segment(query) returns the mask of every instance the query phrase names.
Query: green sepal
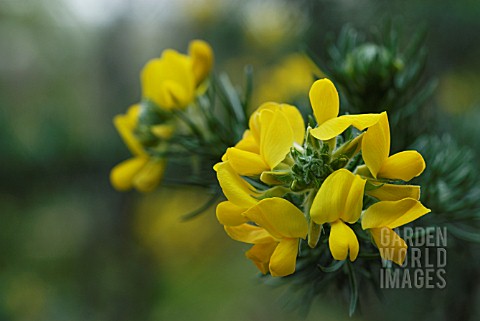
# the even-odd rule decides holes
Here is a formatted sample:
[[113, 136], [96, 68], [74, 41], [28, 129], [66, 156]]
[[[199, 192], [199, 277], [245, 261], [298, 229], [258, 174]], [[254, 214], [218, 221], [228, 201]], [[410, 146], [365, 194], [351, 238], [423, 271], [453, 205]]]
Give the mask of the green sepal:
[[311, 219], [309, 223], [308, 238], [308, 244], [310, 248], [315, 248], [319, 240], [322, 230], [322, 225], [317, 224], [312, 220]]
[[346, 260], [342, 260], [340, 261], [334, 260], [331, 264], [327, 266], [323, 266], [319, 264], [317, 265], [320, 270], [326, 273], [330, 273], [338, 271], [346, 262]]
[[260, 176], [260, 180], [264, 183], [270, 185], [281, 185], [285, 184], [290, 185], [293, 179], [291, 170], [289, 168], [288, 170], [272, 171], [264, 171]]
[[363, 133], [358, 136], [352, 139], [351, 139], [346, 142], [341, 146], [333, 153], [333, 157], [339, 157], [336, 155], [343, 155], [349, 158], [351, 158], [360, 151], [361, 147], [361, 143], [363, 138], [364, 133]]
[[342, 154], [336, 157], [331, 163], [330, 165], [333, 170], [337, 170], [346, 166], [349, 161], [349, 157], [345, 155]]
[[372, 191], [382, 187], [385, 183], [375, 184], [370, 180], [367, 180], [366, 184], [365, 185], [365, 192]]
[[282, 197], [286, 195], [287, 193], [292, 192], [286, 187], [280, 186], [276, 186], [267, 190], [255, 198], [259, 200], [262, 200], [267, 198], [278, 197]]

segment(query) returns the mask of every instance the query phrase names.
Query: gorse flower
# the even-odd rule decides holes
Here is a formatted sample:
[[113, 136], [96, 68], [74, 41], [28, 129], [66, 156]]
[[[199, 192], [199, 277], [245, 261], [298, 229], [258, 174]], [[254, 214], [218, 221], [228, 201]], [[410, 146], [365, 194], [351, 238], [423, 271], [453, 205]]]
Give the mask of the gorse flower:
[[407, 224], [431, 211], [424, 207], [418, 200], [410, 198], [406, 198], [398, 201], [382, 201], [372, 205], [365, 212], [362, 219], [362, 228], [370, 231], [375, 243], [379, 249], [382, 257], [387, 260], [391, 260], [398, 264], [402, 264], [405, 259], [407, 246], [404, 240], [393, 231], [394, 228]]
[[227, 226], [239, 225], [247, 222], [246, 217], [242, 215], [247, 209], [253, 206], [258, 202], [254, 197], [257, 193], [254, 188], [239, 175], [231, 166], [229, 161], [217, 164], [214, 168], [216, 170], [219, 183], [228, 201], [223, 202], [218, 205], [216, 211], [219, 222]]
[[[113, 187], [122, 192], [134, 188], [142, 192], [152, 191], [162, 181], [167, 163], [167, 156], [182, 152], [186, 149], [191, 150], [190, 146], [186, 147], [184, 140], [202, 139], [203, 135], [196, 124], [185, 118], [182, 113], [189, 107], [195, 108], [196, 99], [205, 93], [208, 83], [207, 78], [213, 66], [213, 52], [211, 48], [205, 41], [195, 40], [189, 44], [189, 55], [185, 55], [171, 49], [165, 50], [160, 58], [151, 60], [146, 64], [141, 73], [142, 87], [142, 102], [129, 108], [127, 114], [114, 116], [114, 124], [125, 143], [134, 157], [119, 164], [112, 169], [110, 177]], [[183, 141], [179, 141], [178, 137], [182, 137]], [[186, 126], [191, 132], [186, 131]]]
[[135, 135], [135, 130], [137, 126], [140, 109], [140, 105], [134, 105], [129, 108], [127, 113], [123, 115], [117, 115], [114, 119], [114, 123], [125, 143], [133, 155], [133, 157], [116, 165], [112, 170], [110, 177], [112, 185], [118, 190], [123, 191], [134, 188], [140, 191], [146, 192], [153, 190], [162, 179], [166, 163], [166, 159], [151, 157], [147, 152]]
[[[248, 244], [245, 254], [262, 274], [277, 277], [293, 276], [273, 282], [278, 284], [292, 280], [296, 288], [308, 287], [301, 304], [306, 303], [331, 280], [338, 280], [337, 285], [344, 286], [346, 275], [351, 291], [350, 314], [354, 311], [358, 296], [357, 277], [374, 279], [372, 274], [383, 259], [401, 265], [406, 262], [409, 240], [418, 236], [403, 236], [397, 229], [418, 219], [431, 211], [420, 202], [420, 186], [408, 182], [425, 172], [426, 165], [422, 155], [414, 150], [402, 150], [401, 146], [409, 146], [414, 131], [408, 134], [409, 123], [404, 120], [413, 118], [416, 108], [429, 94], [430, 89], [418, 85], [419, 93], [414, 93], [423, 62], [399, 55], [395, 34], [391, 34], [386, 43], [357, 45], [354, 34], [344, 34], [342, 41], [330, 53], [334, 62], [332, 68], [321, 67], [343, 91], [341, 107], [340, 96], [334, 83], [326, 78], [310, 83], [320, 70], [313, 70], [304, 57], [295, 56], [273, 74], [275, 81], [269, 81], [264, 87], [252, 85], [252, 68], [245, 68], [246, 84], [244, 91], [234, 86], [226, 74], [210, 75], [214, 62], [213, 50], [205, 41], [191, 40], [186, 54], [170, 49], [164, 50], [159, 57], [148, 61], [141, 72], [141, 100], [124, 114], [115, 116], [114, 125], [133, 156], [113, 167], [110, 177], [113, 187], [122, 191], [133, 189], [143, 192], [153, 191], [159, 184], [192, 185], [206, 187], [212, 198], [182, 218], [191, 218], [216, 204], [216, 217], [228, 236], [237, 241]], [[310, 112], [290, 104], [259, 99], [254, 93], [274, 97], [292, 96], [286, 100], [296, 104], [310, 103]], [[249, 115], [252, 97], [265, 102]], [[375, 112], [358, 114], [340, 113], [341, 110]], [[390, 137], [390, 130], [403, 135]], [[226, 199], [218, 202], [223, 193]], [[419, 64], [407, 64], [410, 60]]]
[[358, 255], [359, 247], [358, 241], [353, 231], [345, 223], [354, 224], [360, 218], [363, 202], [363, 194], [366, 181], [362, 179], [358, 176], [345, 169], [339, 169], [333, 173], [324, 181], [314, 199], [310, 212], [311, 219], [316, 223], [320, 225], [330, 222], [331, 231], [329, 241], [329, 246], [333, 257], [337, 260], [345, 260], [348, 253], [351, 261], [354, 261]]
[[408, 181], [415, 177], [419, 176], [424, 170], [426, 165], [422, 156], [416, 151], [405, 151], [389, 156], [390, 150], [390, 130], [387, 115], [384, 111], [380, 116], [378, 123], [371, 127], [365, 134], [362, 141], [362, 155], [365, 165], [359, 167], [357, 172], [362, 174], [372, 183], [377, 184], [378, 188], [369, 191], [368, 194], [381, 200], [390, 201], [399, 200], [405, 198], [413, 198], [418, 200], [420, 196], [420, 187], [411, 185], [401, 185], [385, 183], [384, 179]]
[[[358, 233], [370, 233], [383, 258], [402, 265], [407, 249], [405, 242], [392, 230], [419, 218], [430, 211], [419, 202], [420, 187], [403, 183], [421, 174], [425, 167], [422, 156], [417, 151], [405, 151], [390, 156], [390, 130], [386, 113], [339, 116], [339, 95], [333, 83], [327, 79], [320, 79], [312, 85], [309, 95], [317, 127], [305, 127], [303, 119], [294, 106], [271, 103], [262, 104], [250, 117], [249, 126], [242, 139], [234, 147], [228, 148], [221, 162], [215, 166], [220, 185], [228, 201], [220, 203], [217, 208], [217, 217], [229, 236], [236, 240], [254, 245], [246, 254], [264, 274], [269, 273], [273, 276], [284, 276], [294, 273], [298, 250], [302, 242], [307, 242], [310, 248], [318, 247], [330, 252], [333, 259], [355, 261], [368, 238], [365, 234], [359, 243]], [[328, 249], [318, 240], [322, 232], [327, 233]], [[364, 198], [369, 198], [369, 202], [364, 203]]]
[[224, 159], [229, 161], [233, 169], [241, 175], [253, 176], [262, 174], [262, 172], [272, 170], [280, 164], [285, 158], [295, 143], [302, 144], [305, 132], [305, 125], [302, 117], [299, 111], [291, 105], [271, 103], [264, 103], [251, 115], [249, 123], [250, 130], [246, 131], [242, 140], [234, 147], [227, 149]]
[[312, 85], [309, 94], [310, 100], [315, 118], [319, 126], [311, 130], [311, 134], [316, 138], [324, 141], [332, 139], [344, 132], [349, 126], [353, 126], [359, 130], [363, 130], [379, 122], [380, 114], [345, 115], [337, 117], [339, 112], [339, 98], [337, 90], [331, 81], [325, 78], [317, 81]]
[[190, 43], [189, 48], [189, 55], [185, 55], [169, 48], [163, 52], [160, 58], [150, 60], [144, 67], [141, 75], [142, 85], [142, 92], [143, 98], [154, 102], [159, 108], [168, 110], [175, 109], [183, 109], [193, 102], [196, 92], [209, 73], [213, 65], [213, 52], [209, 45], [205, 42], [200, 40], [195, 40]]
[[295, 271], [295, 264], [298, 252], [299, 243], [299, 239], [305, 239], [308, 231], [308, 224], [302, 212], [294, 205], [285, 199], [273, 197], [261, 201], [243, 213], [246, 219], [254, 223], [253, 225], [247, 223], [233, 227], [226, 226], [225, 229], [229, 236], [236, 240], [255, 245], [245, 254], [255, 263], [262, 273], [269, 271], [274, 276], [283, 276], [291, 274]]
[[422, 156], [416, 151], [405, 151], [389, 156], [390, 150], [390, 133], [388, 119], [385, 112], [380, 115], [378, 123], [367, 131], [363, 139], [362, 146], [363, 158], [367, 167], [374, 178], [398, 179], [408, 181], [422, 173], [425, 168], [425, 163]]

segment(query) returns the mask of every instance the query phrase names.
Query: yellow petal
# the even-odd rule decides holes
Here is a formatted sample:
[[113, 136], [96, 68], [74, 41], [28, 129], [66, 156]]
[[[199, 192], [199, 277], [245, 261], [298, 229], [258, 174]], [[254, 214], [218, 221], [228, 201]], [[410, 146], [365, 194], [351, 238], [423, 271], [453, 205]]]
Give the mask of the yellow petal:
[[277, 111], [280, 107], [280, 104], [273, 102], [269, 101], [262, 104], [257, 108], [256, 112], [259, 113], [264, 110], [269, 110], [273, 112]]
[[275, 240], [265, 229], [245, 223], [237, 226], [224, 226], [226, 233], [233, 239], [241, 242], [253, 244], [257, 244], [270, 243], [275, 242]]
[[158, 89], [159, 96], [159, 102], [160, 106], [166, 109], [181, 108], [185, 106], [190, 103], [193, 99], [191, 93], [186, 90], [186, 88], [179, 83], [171, 80], [165, 80], [162, 84]]
[[355, 175], [345, 169], [340, 169], [329, 175], [320, 188], [313, 202], [310, 212], [311, 217], [313, 221], [320, 225], [329, 222], [333, 222], [341, 218], [348, 222], [353, 223], [359, 219], [363, 203], [363, 192], [366, 181]]
[[285, 115], [290, 124], [290, 126], [293, 132], [294, 140], [296, 143], [302, 145], [303, 143], [306, 129], [305, 124], [303, 117], [297, 108], [293, 106], [286, 104], [281, 104], [280, 107], [281, 112]]
[[347, 171], [350, 175], [351, 182], [349, 191], [345, 202], [345, 206], [342, 215], [339, 217], [344, 221], [352, 224], [356, 222], [360, 217], [363, 205], [363, 200], [364, 192], [366, 181], [359, 176], [351, 173]]
[[171, 124], [160, 124], [158, 125], [153, 125], [151, 128], [151, 132], [157, 137], [161, 139], [167, 140], [171, 138], [176, 127]]
[[333, 83], [329, 79], [325, 78], [316, 81], [312, 86], [309, 93], [309, 96], [315, 118], [318, 124], [320, 125], [330, 119], [337, 117], [339, 112], [339, 98], [338, 93]]
[[260, 152], [261, 156], [263, 157], [265, 162], [269, 166], [269, 170], [275, 168], [279, 163], [283, 161], [293, 145], [294, 140], [293, 133], [288, 120], [284, 114], [280, 112], [273, 112], [269, 110], [262, 110], [260, 114], [261, 129]]
[[400, 179], [406, 181], [408, 181], [415, 177], [419, 176], [424, 170], [426, 166], [423, 157], [416, 151], [411, 150], [407, 151], [400, 152], [389, 157], [384, 163], [382, 167], [378, 173], [378, 177], [384, 178], [395, 179]]
[[204, 41], [200, 40], [192, 40], [189, 45], [189, 55], [192, 59], [192, 67], [196, 85], [198, 86], [208, 75], [213, 65], [214, 58], [213, 51], [209, 44]]
[[274, 237], [278, 239], [285, 238], [305, 238], [308, 231], [308, 224], [304, 215], [297, 207], [285, 199], [274, 197], [262, 200], [256, 205], [247, 210], [244, 214], [247, 218], [265, 229]]
[[250, 131], [251, 130], [246, 130], [243, 135], [243, 137], [235, 146], [235, 148], [246, 151], [258, 154], [260, 154], [260, 149], [259, 144], [255, 139], [253, 135]]
[[276, 242], [271, 242], [269, 243], [255, 244], [250, 250], [245, 253], [246, 257], [252, 260], [259, 269], [263, 274], [267, 274], [269, 271], [270, 256], [271, 257], [278, 243]]
[[390, 151], [390, 132], [387, 114], [383, 112], [378, 123], [368, 129], [364, 136], [362, 144], [362, 156], [372, 175], [376, 178], [383, 165], [387, 161]]
[[295, 273], [296, 259], [298, 253], [298, 249], [299, 239], [283, 239], [276, 247], [270, 259], [269, 269], [272, 276], [285, 276]]
[[242, 214], [246, 209], [238, 206], [229, 201], [225, 201], [218, 204], [216, 208], [216, 215], [218, 220], [222, 225], [233, 226], [239, 225], [247, 222], [248, 221]]
[[260, 175], [264, 171], [266, 171], [270, 169], [261, 156], [255, 153], [250, 152], [238, 149], [239, 148], [227, 148], [226, 156], [231, 166], [239, 175], [250, 176]]
[[[267, 106], [269, 105], [263, 104], [254, 112], [252, 114], [249, 119], [249, 131], [252, 136], [253, 140], [256, 141], [259, 146], [260, 146], [260, 140], [261, 142], [260, 135], [261, 130], [260, 117], [260, 112], [264, 109], [265, 109], [265, 105]], [[266, 109], [270, 109], [271, 108], [266, 108]]]
[[116, 128], [125, 143], [133, 155], [138, 156], [146, 156], [147, 154], [144, 150], [142, 145], [135, 136], [134, 133], [138, 122], [138, 118], [140, 111], [140, 105], [136, 104], [129, 108], [126, 114], [119, 115], [115, 116], [113, 121]]
[[163, 159], [159, 160], [151, 160], [134, 176], [133, 181], [133, 185], [138, 191], [145, 192], [149, 192], [155, 189], [159, 184], [163, 177], [165, 169], [166, 163], [167, 162]]
[[181, 54], [173, 50], [165, 50], [160, 59], [152, 59], [147, 63], [142, 71], [141, 77], [142, 83], [143, 97], [152, 100], [161, 108], [165, 109], [182, 108], [192, 102], [194, 97], [195, 81], [192, 69], [192, 62], [190, 57]]
[[[260, 144], [261, 138], [261, 130], [262, 128], [261, 115], [263, 111], [267, 110], [267, 113], [273, 115], [273, 113], [279, 109], [279, 104], [272, 102], [266, 102], [259, 106], [252, 114], [249, 119], [249, 128], [254, 140]], [[266, 118], [266, 116], [263, 117]]]
[[244, 179], [236, 173], [227, 160], [227, 162], [220, 163], [216, 164], [214, 168], [217, 172], [217, 178], [224, 195], [230, 201], [234, 204], [238, 206], [247, 208], [256, 204], [257, 200], [252, 196], [256, 194], [252, 185], [248, 184]]
[[358, 254], [359, 250], [359, 244], [356, 236], [352, 229], [340, 220], [331, 223], [331, 229], [329, 239], [329, 247], [333, 257], [336, 260], [344, 260], [347, 258], [347, 254], [349, 254], [349, 259], [353, 262], [356, 258]]
[[362, 218], [362, 228], [365, 229], [385, 227], [388, 227], [392, 229], [411, 222], [431, 211], [425, 207], [418, 201], [412, 198], [407, 198], [399, 201], [381, 201], [370, 206], [365, 212]]
[[382, 201], [397, 201], [406, 198], [420, 199], [420, 186], [412, 185], [401, 185], [389, 184], [385, 184], [379, 188], [365, 192], [367, 194], [376, 198]]
[[140, 104], [136, 104], [131, 106], [127, 109], [127, 111], [125, 115], [128, 120], [131, 124], [132, 128], [134, 128], [137, 124], [140, 112], [141, 112], [141, 106]]
[[132, 184], [134, 176], [143, 168], [148, 161], [148, 158], [144, 157], [135, 157], [122, 162], [115, 166], [111, 171], [110, 175], [110, 179], [112, 186], [116, 189], [120, 191], [125, 191], [130, 189], [134, 186]]
[[381, 257], [386, 260], [392, 261], [399, 265], [402, 265], [404, 261], [406, 256], [407, 246], [404, 240], [390, 228], [384, 227], [382, 228], [374, 228], [370, 230], [375, 243], [379, 249]]
[[265, 128], [263, 124], [261, 124], [260, 119], [260, 115], [264, 110], [268, 110], [270, 112], [266, 112], [270, 115], [277, 113], [281, 113], [285, 116], [292, 131], [295, 143], [302, 144], [304, 139], [305, 133], [305, 125], [303, 117], [297, 108], [294, 106], [286, 104], [280, 104], [272, 102], [266, 102], [259, 107], [252, 115], [249, 122], [249, 126], [253, 136], [253, 139], [259, 142], [260, 140], [260, 132], [262, 128]]
[[311, 134], [316, 138], [324, 141], [329, 140], [339, 135], [345, 131], [349, 126], [353, 126], [359, 130], [363, 130], [377, 123], [380, 117], [380, 114], [362, 114], [358, 115], [346, 115], [335, 118], [330, 119], [325, 122], [317, 127], [311, 130]]

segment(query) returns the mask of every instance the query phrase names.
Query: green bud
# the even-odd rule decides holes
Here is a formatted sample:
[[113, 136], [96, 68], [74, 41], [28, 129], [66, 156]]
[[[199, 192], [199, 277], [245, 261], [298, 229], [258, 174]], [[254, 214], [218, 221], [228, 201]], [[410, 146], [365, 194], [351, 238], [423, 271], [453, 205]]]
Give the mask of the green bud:
[[295, 181], [294, 179], [290, 185], [290, 189], [295, 192], [301, 191], [306, 189], [308, 186], [304, 183], [301, 181], [296, 179]]
[[334, 154], [333, 157], [338, 157], [338, 155], [343, 155], [349, 158], [351, 158], [360, 151], [361, 147], [361, 143], [363, 138], [364, 133], [361, 134], [355, 138], [349, 141], [348, 141], [337, 149]]
[[365, 186], [365, 191], [370, 191], [375, 190], [383, 186], [384, 184], [385, 183], [372, 182], [371, 180], [367, 180]]
[[366, 165], [361, 165], [360, 167], [359, 165], [355, 171], [355, 174], [357, 174], [361, 176], [369, 178], [373, 178], [373, 176], [370, 171]]
[[349, 158], [348, 157], [344, 155], [340, 155], [335, 159], [330, 164], [333, 170], [337, 170], [341, 168], [345, 167], [349, 160]]
[[256, 197], [260, 200], [268, 198], [277, 197], [282, 197], [291, 191], [287, 188], [282, 186], [276, 186], [267, 190], [258, 197]]
[[383, 80], [383, 81], [391, 79], [392, 75], [401, 64], [392, 53], [384, 46], [371, 43], [365, 43], [353, 49], [349, 54], [346, 59], [344, 67], [345, 73], [353, 79], [366, 79], [367, 81], [374, 80]]
[[290, 185], [293, 179], [291, 170], [282, 170], [280, 171], [265, 171], [261, 173], [260, 180], [264, 183], [270, 185], [281, 185], [286, 184]]

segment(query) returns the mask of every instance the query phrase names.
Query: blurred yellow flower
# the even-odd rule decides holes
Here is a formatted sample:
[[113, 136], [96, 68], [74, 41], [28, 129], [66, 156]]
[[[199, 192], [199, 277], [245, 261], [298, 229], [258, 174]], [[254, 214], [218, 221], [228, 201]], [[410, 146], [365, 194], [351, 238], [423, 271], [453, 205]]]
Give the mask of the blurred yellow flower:
[[262, 1], [245, 1], [241, 12], [243, 19], [246, 39], [249, 40], [249, 45], [258, 47], [264, 50], [271, 50], [294, 40], [307, 28], [307, 23], [308, 19], [305, 12], [296, 2], [281, 0], [264, 0]]
[[185, 55], [169, 48], [163, 52], [160, 58], [150, 60], [143, 69], [141, 74], [143, 98], [153, 101], [159, 108], [168, 110], [175, 109], [181, 109], [187, 107], [195, 98], [196, 91], [208, 75], [213, 65], [213, 52], [210, 46], [206, 42], [199, 40], [193, 40], [189, 46], [189, 55]]
[[141, 106], [137, 104], [130, 107], [126, 114], [118, 115], [114, 117], [114, 124], [125, 143], [133, 155], [133, 157], [122, 162], [117, 165], [111, 170], [110, 177], [110, 181], [114, 188], [120, 191], [125, 191], [134, 188], [142, 192], [148, 192], [154, 189], [162, 179], [166, 163], [165, 158], [152, 158], [144, 149], [142, 145], [135, 136], [134, 132], [137, 126]]
[[[134, 230], [140, 245], [155, 257], [160, 265], [161, 269], [169, 268], [176, 270], [182, 267], [190, 269], [190, 264], [198, 264], [199, 260], [213, 258], [217, 252], [224, 250], [225, 242], [221, 242], [224, 232], [219, 226], [211, 212], [205, 213], [187, 221], [182, 220], [182, 216], [197, 209], [199, 204], [205, 203], [210, 196], [203, 188], [185, 187], [167, 187], [163, 186], [157, 190], [137, 199], [134, 205]], [[204, 248], [209, 248], [206, 256]]]
[[478, 89], [480, 86], [480, 77], [477, 72], [472, 71], [460, 70], [461, 71], [449, 72], [441, 77], [438, 90], [436, 91], [439, 103], [443, 109], [452, 114], [462, 114], [470, 111], [480, 103], [480, 95]]
[[306, 56], [302, 54], [295, 53], [287, 56], [282, 59], [279, 64], [261, 71], [258, 77], [258, 87], [254, 89], [252, 101], [254, 106], [260, 105], [262, 103], [268, 101], [274, 101], [291, 102], [298, 97], [303, 97], [312, 84], [315, 76], [319, 76], [321, 73], [312, 61]]

